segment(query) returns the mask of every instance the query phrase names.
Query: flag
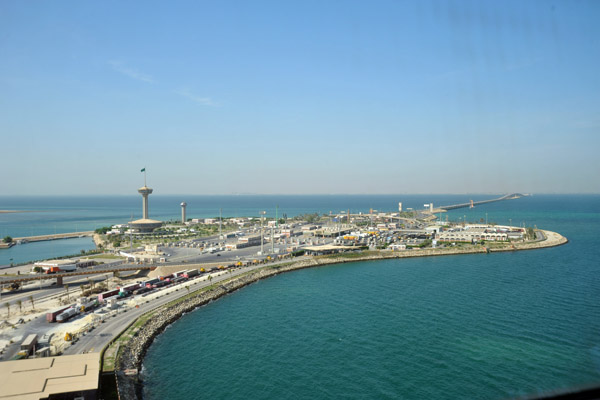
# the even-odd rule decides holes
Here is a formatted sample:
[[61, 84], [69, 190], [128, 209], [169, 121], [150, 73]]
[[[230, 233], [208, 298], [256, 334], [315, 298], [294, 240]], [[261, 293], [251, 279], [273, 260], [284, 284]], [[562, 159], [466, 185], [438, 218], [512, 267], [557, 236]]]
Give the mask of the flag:
[[144, 168], [140, 170], [142, 171], [140, 172], [145, 172], [145, 168]]

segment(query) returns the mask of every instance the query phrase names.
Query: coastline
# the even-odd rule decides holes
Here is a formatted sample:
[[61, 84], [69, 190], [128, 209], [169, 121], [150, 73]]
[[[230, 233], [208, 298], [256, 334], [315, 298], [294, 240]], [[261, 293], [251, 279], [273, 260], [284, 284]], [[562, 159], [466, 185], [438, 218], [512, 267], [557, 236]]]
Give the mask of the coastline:
[[[517, 243], [499, 248], [490, 248], [479, 245], [461, 248], [422, 249], [398, 252], [380, 251], [375, 253], [323, 256], [276, 265], [267, 265], [262, 268], [210, 286], [191, 293], [163, 306], [153, 310], [133, 321], [119, 333], [115, 337], [101, 352], [103, 369], [108, 357], [114, 357], [114, 371], [119, 393], [126, 398], [141, 398], [142, 383], [137, 374], [141, 367], [147, 350], [155, 338], [180, 317], [210, 302], [260, 280], [283, 273], [303, 269], [342, 263], [403, 258], [441, 256], [448, 255], [481, 254], [498, 252], [531, 250], [558, 246], [568, 243], [568, 239], [555, 232], [541, 230], [545, 239], [526, 243]], [[116, 345], [120, 338], [125, 339]]]

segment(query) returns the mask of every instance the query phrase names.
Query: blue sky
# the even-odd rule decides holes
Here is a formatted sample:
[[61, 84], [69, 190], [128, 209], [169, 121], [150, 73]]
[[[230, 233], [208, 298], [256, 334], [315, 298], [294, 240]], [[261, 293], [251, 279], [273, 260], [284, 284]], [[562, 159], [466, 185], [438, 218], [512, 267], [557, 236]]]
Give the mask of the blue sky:
[[143, 181], [140, 168], [147, 167], [148, 183], [157, 194], [304, 193], [600, 193], [600, 1], [582, 1], [245, 1], [103, 2], [3, 0], [0, 4], [0, 162], [4, 171], [0, 195], [41, 194], [133, 194]]

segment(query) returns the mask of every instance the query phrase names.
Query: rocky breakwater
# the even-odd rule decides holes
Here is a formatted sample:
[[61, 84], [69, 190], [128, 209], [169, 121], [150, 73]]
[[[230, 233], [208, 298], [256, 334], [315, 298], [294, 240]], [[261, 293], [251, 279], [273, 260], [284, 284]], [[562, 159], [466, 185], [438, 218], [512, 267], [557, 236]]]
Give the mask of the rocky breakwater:
[[165, 328], [185, 314], [218, 298], [257, 281], [277, 274], [284, 271], [315, 266], [319, 265], [312, 260], [306, 260], [289, 265], [271, 266], [247, 273], [238, 277], [234, 277], [227, 281], [215, 283], [211, 288], [202, 290], [192, 294], [152, 312], [151, 316], [140, 326], [134, 329], [133, 336], [120, 347], [116, 362], [116, 373], [120, 398], [141, 398], [140, 394], [141, 386], [136, 372], [141, 366], [145, 353], [155, 337], [161, 333]]
[[[132, 399], [141, 397], [141, 387], [137, 372], [141, 366], [145, 353], [155, 337], [159, 334], [169, 325], [178, 319], [184, 314], [247, 285], [280, 273], [306, 268], [342, 263], [386, 259], [450, 255], [488, 253], [491, 249], [479, 245], [462, 248], [433, 248], [404, 251], [381, 251], [374, 253], [356, 254], [352, 257], [342, 255], [336, 256], [320, 256], [284, 264], [267, 266], [223, 282], [216, 283], [207, 290], [203, 289], [189, 295], [151, 312], [151, 316], [140, 326], [134, 329], [133, 336], [121, 346], [115, 365], [120, 398]], [[515, 251], [557, 246], [567, 243], [567, 239], [559, 234], [548, 231], [543, 231], [545, 239], [533, 242], [520, 243], [490, 251]]]

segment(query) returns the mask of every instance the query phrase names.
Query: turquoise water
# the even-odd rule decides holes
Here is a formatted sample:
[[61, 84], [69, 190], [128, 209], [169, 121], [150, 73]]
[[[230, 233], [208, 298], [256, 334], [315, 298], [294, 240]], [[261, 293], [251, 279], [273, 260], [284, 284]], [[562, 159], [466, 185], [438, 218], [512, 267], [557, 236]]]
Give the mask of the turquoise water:
[[[371, 208], [381, 211], [396, 211], [400, 200], [405, 208], [423, 209], [423, 204], [433, 201], [435, 205], [463, 203], [471, 199], [477, 200], [498, 197], [498, 195], [324, 195], [286, 196], [282, 195], [196, 196], [185, 195], [179, 196], [167, 196], [153, 193], [149, 200], [149, 213], [151, 218], [162, 220], [179, 220], [181, 213], [180, 202], [187, 201], [187, 218], [198, 218], [217, 217], [221, 208], [223, 217], [260, 216], [260, 211], [265, 210], [268, 217], [274, 217], [278, 206], [278, 216], [286, 215], [292, 217], [301, 214], [317, 212], [321, 214], [338, 213], [349, 208], [352, 213], [367, 212]], [[61, 197], [34, 197], [0, 196], [0, 210], [18, 210], [31, 212], [0, 214], [0, 236], [18, 237], [60, 233], [86, 231], [113, 224], [124, 223], [133, 219], [141, 218], [141, 196], [133, 196]], [[512, 202], [503, 202], [484, 206], [486, 210], [506, 210], [506, 208], [497, 208], [497, 204], [508, 204]], [[457, 219], [463, 215], [462, 211], [451, 218]], [[527, 198], [514, 201], [527, 202]]]
[[96, 248], [94, 241], [91, 237], [55, 240], [49, 241], [33, 242], [14, 246], [8, 249], [0, 249], [0, 266], [12, 263], [16, 264], [59, 257], [67, 255], [75, 255], [80, 254], [81, 250], [92, 250]]
[[[471, 199], [477, 200], [498, 197], [494, 195], [304, 195], [297, 196], [285, 195], [189, 196], [167, 196], [155, 194], [150, 196], [150, 217], [164, 221], [177, 220], [181, 217], [180, 201], [187, 201], [187, 217], [193, 218], [217, 217], [221, 208], [223, 217], [258, 216], [261, 210], [266, 211], [268, 217], [294, 216], [309, 213], [330, 214], [350, 209], [351, 213], [368, 212], [371, 208], [381, 211], [395, 211], [400, 200], [405, 208], [421, 209], [425, 203], [433, 202], [438, 205], [463, 203]], [[78, 196], [0, 196], [0, 210], [16, 210], [28, 212], [0, 214], [0, 239], [6, 236], [19, 237], [94, 230], [101, 227], [125, 223], [133, 219], [141, 218], [141, 197], [136, 195], [126, 196], [98, 196], [92, 197]], [[11, 262], [18, 263], [73, 254], [94, 248], [91, 240], [86, 239], [85, 243], [80, 240], [64, 240], [20, 246], [7, 250], [0, 249], [0, 266], [7, 265]], [[494, 215], [501, 222], [508, 222], [509, 216], [504, 216], [499, 212]], [[470, 218], [480, 219], [476, 210], [466, 210]], [[450, 214], [452, 221], [463, 217], [463, 213]], [[495, 209], [493, 204], [484, 207], [491, 212]], [[516, 200], [527, 203], [528, 199]]]
[[600, 228], [600, 204], [598, 196], [539, 196], [522, 203], [504, 202], [476, 211], [500, 219], [525, 220], [539, 227], [559, 231], [571, 240], [567, 245], [555, 248], [502, 254], [472, 255], [354, 263], [293, 272], [256, 283], [182, 317], [155, 340], [144, 361], [145, 399], [214, 398], [218, 399], [279, 398], [307, 399], [368, 398], [376, 399], [467, 398], [509, 398], [600, 384], [600, 251], [596, 243]]

